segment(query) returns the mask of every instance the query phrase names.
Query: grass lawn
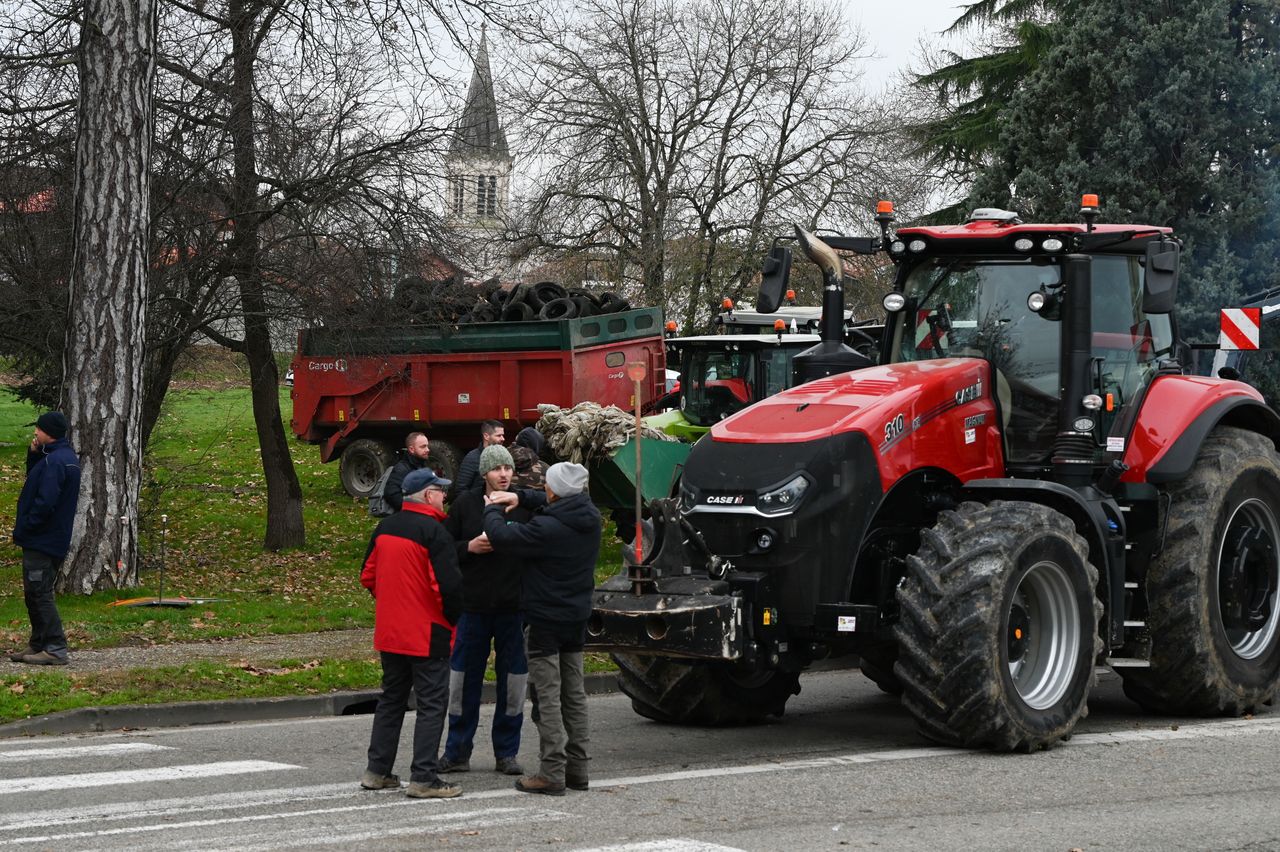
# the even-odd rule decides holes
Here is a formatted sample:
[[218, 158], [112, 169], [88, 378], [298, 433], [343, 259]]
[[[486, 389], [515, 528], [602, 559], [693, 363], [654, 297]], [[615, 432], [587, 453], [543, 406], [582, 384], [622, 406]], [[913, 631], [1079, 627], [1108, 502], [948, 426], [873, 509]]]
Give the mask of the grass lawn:
[[[58, 603], [72, 649], [372, 627], [373, 603], [357, 578], [374, 520], [341, 487], [336, 464], [321, 465], [317, 447], [293, 442], [293, 459], [302, 486], [307, 537], [305, 548], [279, 553], [263, 553], [266, 495], [248, 393], [231, 360], [211, 382], [206, 369], [178, 376], [187, 387], [170, 390], [146, 460], [140, 524], [142, 551], [138, 588], [59, 597]], [[372, 687], [378, 683], [378, 666], [323, 660], [318, 667], [275, 674], [247, 674], [233, 664], [203, 663], [174, 670], [138, 671], [108, 675], [41, 670], [0, 678], [0, 721], [77, 706], [236, 696], [271, 695]], [[0, 529], [12, 531], [17, 498], [25, 475], [25, 447], [30, 438], [35, 409], [0, 390]], [[21, 647], [29, 628], [22, 596], [20, 551], [11, 545], [0, 549], [0, 646]], [[164, 595], [218, 598], [219, 602], [182, 609], [108, 606], [114, 600], [157, 595], [160, 564], [164, 565]], [[621, 553], [609, 529], [596, 576], [601, 579], [619, 571]], [[284, 417], [291, 411], [287, 387], [280, 390]], [[291, 670], [290, 661], [278, 661], [272, 669]], [[608, 668], [607, 660], [597, 659], [592, 668]]]

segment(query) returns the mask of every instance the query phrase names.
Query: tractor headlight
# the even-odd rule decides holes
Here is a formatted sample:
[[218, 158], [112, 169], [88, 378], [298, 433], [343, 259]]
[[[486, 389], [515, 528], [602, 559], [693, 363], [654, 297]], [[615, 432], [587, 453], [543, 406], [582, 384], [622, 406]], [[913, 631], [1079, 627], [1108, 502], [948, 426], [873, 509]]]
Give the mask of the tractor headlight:
[[760, 495], [757, 501], [757, 508], [761, 513], [774, 515], [792, 511], [802, 498], [809, 485], [809, 481], [802, 475], [798, 475], [782, 486]]

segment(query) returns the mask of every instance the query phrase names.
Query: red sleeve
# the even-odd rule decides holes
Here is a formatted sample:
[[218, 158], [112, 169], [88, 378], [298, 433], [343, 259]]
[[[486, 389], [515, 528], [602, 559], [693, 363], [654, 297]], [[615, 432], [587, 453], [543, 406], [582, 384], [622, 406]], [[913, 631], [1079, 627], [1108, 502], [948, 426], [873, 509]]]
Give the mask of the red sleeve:
[[362, 585], [370, 591], [370, 594], [376, 598], [376, 547], [371, 549], [364, 563], [360, 578]]

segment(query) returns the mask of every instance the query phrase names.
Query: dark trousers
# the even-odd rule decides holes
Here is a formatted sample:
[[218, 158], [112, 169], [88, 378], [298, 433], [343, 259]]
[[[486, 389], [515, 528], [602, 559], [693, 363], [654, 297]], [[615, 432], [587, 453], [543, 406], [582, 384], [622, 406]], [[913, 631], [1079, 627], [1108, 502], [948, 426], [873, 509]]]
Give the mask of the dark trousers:
[[54, 585], [63, 560], [29, 549], [22, 550], [24, 597], [32, 630], [29, 645], [37, 651], [44, 651], [63, 660], [68, 657], [67, 641], [54, 597]]
[[437, 754], [443, 729], [448, 695], [448, 660], [380, 652], [383, 671], [382, 692], [375, 711], [368, 754], [367, 770], [379, 775], [390, 775], [394, 766], [410, 689], [414, 691], [416, 699], [416, 712], [410, 780], [429, 784], [437, 780]]
[[519, 751], [524, 701], [528, 676], [528, 668], [525, 654], [522, 616], [518, 613], [488, 613], [464, 612], [458, 622], [450, 665], [449, 727], [444, 754], [449, 760], [466, 760], [470, 757], [479, 721], [482, 688], [492, 643], [495, 652], [496, 698], [492, 730], [492, 744], [495, 758], [515, 757]]
[[586, 781], [589, 737], [583, 666], [583, 647], [585, 639], [585, 622], [564, 624], [530, 622], [525, 631], [533, 699], [532, 718], [539, 732], [540, 774], [555, 783], [564, 784], [567, 776]]

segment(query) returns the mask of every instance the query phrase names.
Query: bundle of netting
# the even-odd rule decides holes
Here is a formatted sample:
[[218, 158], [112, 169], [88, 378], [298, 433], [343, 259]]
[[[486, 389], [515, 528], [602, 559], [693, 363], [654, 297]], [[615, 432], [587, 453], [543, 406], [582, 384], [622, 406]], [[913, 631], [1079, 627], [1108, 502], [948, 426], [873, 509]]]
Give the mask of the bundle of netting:
[[[615, 406], [602, 406], [593, 402], [582, 402], [569, 409], [564, 409], [545, 403], [537, 407], [542, 417], [535, 426], [546, 440], [548, 449], [557, 459], [589, 465], [594, 461], [605, 459], [635, 435], [635, 415]], [[674, 441], [679, 439], [643, 425], [641, 436], [666, 441]]]

